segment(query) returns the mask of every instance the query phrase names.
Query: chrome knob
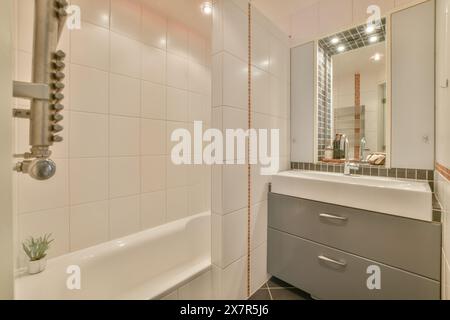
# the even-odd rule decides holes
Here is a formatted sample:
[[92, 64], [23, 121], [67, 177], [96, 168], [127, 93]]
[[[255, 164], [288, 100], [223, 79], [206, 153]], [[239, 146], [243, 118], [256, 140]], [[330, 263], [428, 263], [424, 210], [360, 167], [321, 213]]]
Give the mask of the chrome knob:
[[59, 101], [64, 99], [64, 94], [60, 93], [54, 93], [53, 96], [54, 100], [59, 100]]
[[52, 141], [58, 143], [62, 142], [64, 141], [63, 137], [56, 135], [52, 137]]
[[64, 51], [60, 50], [56, 52], [55, 55], [55, 59], [60, 60], [61, 60], [65, 59], [66, 55]]
[[53, 119], [55, 122], [59, 122], [63, 120], [64, 118], [63, 116], [59, 114], [55, 114], [54, 116], [53, 114]]
[[43, 158], [39, 158], [31, 161], [26, 161], [17, 164], [14, 170], [18, 172], [27, 173], [34, 179], [41, 181], [47, 180], [53, 177], [56, 173], [56, 164], [52, 160]]
[[52, 130], [55, 134], [56, 133], [60, 132], [64, 130], [64, 127], [60, 125], [57, 124], [52, 126]]
[[56, 0], [56, 2], [60, 7], [64, 7], [68, 6], [68, 4], [67, 0]]
[[53, 105], [53, 109], [58, 112], [64, 110], [64, 106], [61, 104], [58, 103]]
[[53, 84], [53, 88], [56, 90], [63, 90], [65, 87], [64, 83], [60, 82], [54, 82]]
[[65, 74], [64, 73], [60, 71], [57, 71], [53, 73], [54, 78], [58, 80], [61, 80], [65, 78]]
[[61, 61], [57, 61], [55, 62], [54, 63], [54, 67], [59, 70], [63, 70], [66, 66], [67, 65], [63, 62]]

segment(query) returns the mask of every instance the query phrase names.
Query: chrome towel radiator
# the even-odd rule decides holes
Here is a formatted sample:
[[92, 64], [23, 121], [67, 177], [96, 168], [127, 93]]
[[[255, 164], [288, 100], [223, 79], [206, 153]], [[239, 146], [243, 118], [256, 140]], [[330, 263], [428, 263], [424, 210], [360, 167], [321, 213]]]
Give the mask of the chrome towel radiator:
[[29, 143], [31, 147], [29, 152], [14, 156], [23, 160], [15, 165], [14, 171], [25, 173], [38, 180], [48, 180], [56, 174], [56, 165], [50, 158], [52, 153], [50, 148], [55, 143], [62, 142], [63, 138], [57, 134], [64, 130], [60, 123], [64, 119], [60, 112], [65, 108], [61, 103], [64, 98], [63, 91], [64, 87], [63, 80], [65, 76], [64, 71], [65, 65], [64, 61], [66, 54], [62, 51], [57, 51], [57, 46], [67, 18], [68, 1], [64, 0], [35, 0], [34, 35], [32, 72], [32, 83], [14, 82], [13, 91], [13, 96], [17, 98], [23, 98], [31, 100], [31, 106], [29, 110], [21, 109], [13, 109], [13, 116], [17, 118], [29, 119], [30, 123], [30, 130]]

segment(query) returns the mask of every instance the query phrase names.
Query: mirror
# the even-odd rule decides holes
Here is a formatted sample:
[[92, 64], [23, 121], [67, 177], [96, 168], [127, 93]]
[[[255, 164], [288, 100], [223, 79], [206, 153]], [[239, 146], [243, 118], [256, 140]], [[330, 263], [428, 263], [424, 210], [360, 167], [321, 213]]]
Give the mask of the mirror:
[[[318, 41], [318, 118], [318, 161], [340, 163], [345, 161], [346, 156], [353, 162], [365, 162], [375, 165], [384, 165], [386, 158], [386, 93], [387, 70], [386, 57], [386, 28], [384, 19], [377, 25], [370, 26], [362, 25], [349, 30], [326, 37]], [[347, 138], [349, 143], [345, 144]]]

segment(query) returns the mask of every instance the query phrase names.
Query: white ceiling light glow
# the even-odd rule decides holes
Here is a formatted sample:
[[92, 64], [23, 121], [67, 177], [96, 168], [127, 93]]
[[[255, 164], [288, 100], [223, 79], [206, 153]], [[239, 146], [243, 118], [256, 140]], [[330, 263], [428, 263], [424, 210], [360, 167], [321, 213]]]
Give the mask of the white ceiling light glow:
[[201, 10], [203, 14], [207, 15], [211, 15], [212, 14], [213, 6], [212, 8], [212, 3], [210, 2], [204, 2], [201, 6]]
[[377, 53], [371, 57], [371, 60], [375, 62], [379, 62], [383, 57], [383, 55], [379, 53]]
[[373, 33], [375, 30], [375, 26], [373, 25], [368, 25], [366, 29], [366, 33], [369, 34]]
[[344, 52], [346, 49], [344, 45], [342, 45], [337, 48], [338, 52]]
[[331, 41], [332, 45], [333, 43], [334, 45], [339, 43], [340, 41], [340, 39], [336, 37], [332, 39]]
[[370, 43], [374, 43], [378, 41], [378, 36], [373, 36], [369, 38]]

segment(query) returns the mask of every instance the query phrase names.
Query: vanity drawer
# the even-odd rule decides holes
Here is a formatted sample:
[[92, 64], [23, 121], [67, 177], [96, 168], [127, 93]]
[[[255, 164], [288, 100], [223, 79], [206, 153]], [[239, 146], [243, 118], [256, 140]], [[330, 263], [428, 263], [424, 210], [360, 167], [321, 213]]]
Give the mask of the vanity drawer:
[[[309, 293], [316, 298], [331, 300], [344, 300], [351, 299], [370, 300], [374, 299], [403, 300], [440, 300], [440, 286], [439, 282], [375, 262], [306, 240], [269, 228], [268, 241], [268, 272], [274, 276]], [[371, 275], [366, 272], [370, 266], [378, 266], [381, 271], [381, 290], [369, 290], [366, 283]]]
[[334, 205], [270, 193], [269, 198], [269, 226], [275, 229], [373, 260], [418, 274], [436, 280], [440, 280], [441, 258], [441, 224], [424, 222]]

